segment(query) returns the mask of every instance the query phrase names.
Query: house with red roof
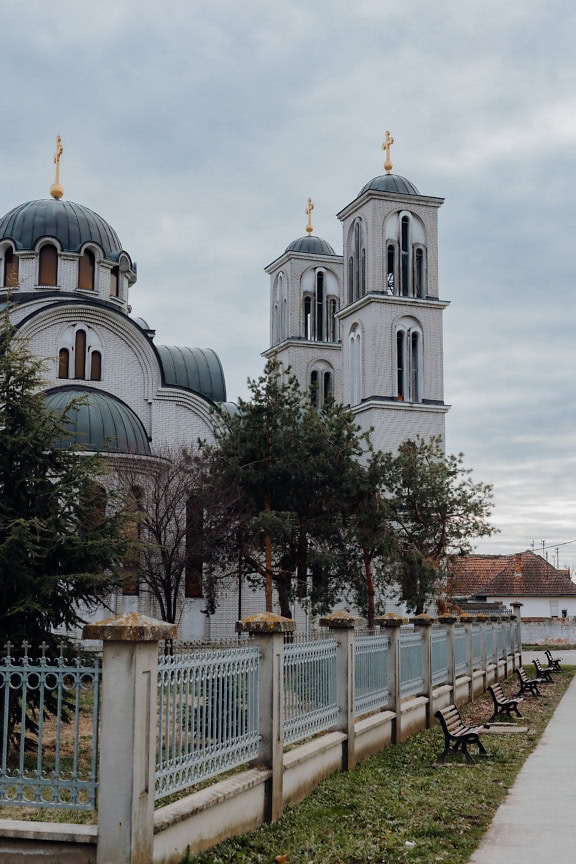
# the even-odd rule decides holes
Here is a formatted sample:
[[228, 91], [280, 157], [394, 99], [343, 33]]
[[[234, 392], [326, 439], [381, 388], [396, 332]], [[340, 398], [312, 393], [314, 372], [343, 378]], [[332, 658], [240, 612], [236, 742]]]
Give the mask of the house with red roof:
[[576, 583], [572, 581], [569, 569], [557, 569], [542, 557], [530, 551], [508, 555], [474, 555], [453, 559], [448, 566], [449, 577], [448, 582], [449, 593], [457, 603], [500, 603], [507, 608], [517, 602], [522, 603], [521, 618], [576, 618]]

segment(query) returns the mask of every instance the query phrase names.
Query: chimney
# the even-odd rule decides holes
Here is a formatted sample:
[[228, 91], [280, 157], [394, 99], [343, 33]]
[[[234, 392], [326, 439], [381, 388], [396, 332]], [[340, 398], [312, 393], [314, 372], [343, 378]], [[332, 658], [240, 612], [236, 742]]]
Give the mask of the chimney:
[[514, 576], [522, 576], [522, 556], [520, 552], [515, 555], [515, 563]]

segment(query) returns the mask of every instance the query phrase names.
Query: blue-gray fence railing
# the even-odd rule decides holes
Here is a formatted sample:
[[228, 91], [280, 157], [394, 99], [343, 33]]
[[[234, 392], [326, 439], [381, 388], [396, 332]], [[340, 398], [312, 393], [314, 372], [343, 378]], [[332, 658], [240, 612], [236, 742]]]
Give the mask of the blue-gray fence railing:
[[25, 643], [23, 657], [10, 656], [11, 645], [7, 646], [8, 654], [0, 662], [0, 729], [1, 733], [0, 790], [0, 804], [76, 810], [90, 810], [96, 807], [99, 703], [101, 668], [98, 656], [87, 659], [78, 656], [72, 659], [64, 658], [62, 649], [58, 658], [50, 659], [44, 655], [45, 645], [40, 648], [41, 655], [37, 660], [28, 656], [28, 647]]
[[388, 685], [388, 661], [389, 639], [387, 635], [369, 635], [365, 636], [357, 635], [355, 642], [355, 679], [354, 712], [357, 716], [387, 706], [390, 697]]
[[448, 681], [448, 636], [446, 628], [438, 624], [433, 624], [431, 636], [432, 650], [432, 682], [433, 686], [438, 686]]
[[336, 652], [337, 648], [336, 639], [332, 637], [313, 641], [286, 643], [284, 647], [284, 739], [286, 743], [292, 743], [334, 727], [338, 717]]
[[257, 757], [259, 745], [258, 706], [259, 650], [257, 646], [159, 657], [158, 680], [158, 734], [155, 796], [156, 800], [246, 763]]
[[410, 627], [401, 627], [400, 644], [400, 695], [404, 696], [420, 693], [424, 687], [423, 670], [423, 658], [422, 649], [423, 639], [421, 631], [415, 631]]

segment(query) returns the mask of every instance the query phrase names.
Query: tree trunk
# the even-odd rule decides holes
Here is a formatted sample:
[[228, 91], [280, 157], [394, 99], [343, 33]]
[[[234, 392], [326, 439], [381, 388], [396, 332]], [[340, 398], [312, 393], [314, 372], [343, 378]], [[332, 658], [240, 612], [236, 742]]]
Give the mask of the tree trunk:
[[372, 558], [371, 554], [368, 550], [364, 550], [363, 554], [368, 604], [368, 628], [372, 629], [374, 627], [375, 611], [375, 593], [372, 569]]

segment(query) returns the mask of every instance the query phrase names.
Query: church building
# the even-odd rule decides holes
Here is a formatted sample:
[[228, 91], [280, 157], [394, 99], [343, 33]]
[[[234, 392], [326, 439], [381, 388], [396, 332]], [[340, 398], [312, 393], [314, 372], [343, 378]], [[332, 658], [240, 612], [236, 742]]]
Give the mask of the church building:
[[[215, 410], [229, 410], [223, 367], [213, 349], [155, 345], [153, 327], [132, 313], [130, 292], [137, 279], [136, 264], [111, 225], [86, 206], [65, 200], [59, 174], [62, 145], [58, 137], [55, 180], [49, 198], [25, 202], [0, 217], [0, 305], [10, 301], [13, 321], [33, 353], [43, 359], [48, 404], [59, 411], [80, 395], [69, 437], [85, 450], [110, 454], [111, 460], [136, 459], [144, 464], [177, 445], [211, 439]], [[443, 361], [442, 313], [448, 304], [439, 298], [437, 213], [443, 199], [422, 195], [411, 181], [391, 172], [390, 149], [393, 140], [387, 132], [385, 173], [364, 184], [357, 197], [337, 214], [343, 233], [342, 255], [312, 232], [312, 202], [308, 199], [306, 235], [294, 241], [265, 268], [270, 278], [270, 345], [263, 353], [289, 367], [319, 406], [330, 396], [349, 406], [362, 430], [373, 428], [372, 439], [377, 449], [394, 450], [406, 438], [444, 436]], [[237, 589], [222, 599], [214, 616], [203, 615], [202, 585], [187, 580], [182, 604], [181, 637], [191, 639], [233, 631], [239, 605]], [[114, 611], [156, 613], [133, 588], [114, 597]], [[242, 615], [262, 610], [262, 600], [247, 588], [241, 597]], [[296, 619], [304, 613], [295, 608]]]

